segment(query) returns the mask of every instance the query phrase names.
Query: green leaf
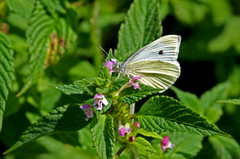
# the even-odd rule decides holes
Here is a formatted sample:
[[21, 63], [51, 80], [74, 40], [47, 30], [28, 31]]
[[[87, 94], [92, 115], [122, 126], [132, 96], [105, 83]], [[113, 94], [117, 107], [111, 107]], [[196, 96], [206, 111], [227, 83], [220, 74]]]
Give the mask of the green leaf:
[[141, 107], [141, 108], [137, 114], [137, 118], [142, 128], [148, 131], [161, 132], [168, 132], [168, 131], [172, 132], [176, 131], [181, 132], [186, 132], [191, 134], [202, 135], [217, 135], [230, 136], [230, 135], [220, 130], [215, 126], [209, 123], [203, 118], [198, 114], [189, 109], [184, 106], [179, 102], [169, 97], [163, 96], [156, 96], [151, 98]]
[[152, 0], [150, 4], [148, 0], [137, 0], [132, 3], [127, 15], [125, 22], [121, 26], [119, 32], [119, 41], [117, 46], [117, 50], [115, 50], [115, 56], [119, 61], [123, 61], [134, 52], [143, 46], [155, 40], [155, 39], [160, 37], [161, 33], [161, 29], [159, 12], [159, 1], [157, 0]]
[[203, 93], [200, 98], [200, 105], [202, 109], [202, 113], [203, 112], [205, 113], [203, 114], [207, 119], [209, 121], [213, 123], [216, 123], [219, 119], [223, 113], [222, 107], [223, 105], [219, 103], [216, 103], [216, 101], [221, 100], [226, 98], [230, 87], [230, 83], [226, 82], [222, 83], [221, 83], [215, 86], [210, 90]]
[[22, 135], [16, 143], [10, 148], [8, 150], [3, 153], [6, 154], [14, 150], [19, 147], [29, 143], [33, 141], [42, 136], [51, 135], [49, 134], [59, 133], [70, 132], [79, 130], [83, 128], [89, 124], [91, 120], [87, 121], [85, 119], [85, 115], [81, 108], [80, 110], [80, 105], [65, 105], [65, 106], [57, 108], [47, 115], [43, 117], [34, 124], [29, 127], [26, 131], [24, 131]]
[[57, 12], [65, 13], [66, 12], [62, 5], [63, 1], [61, 0], [41, 0], [43, 4], [47, 7], [49, 12], [54, 12], [59, 11]]
[[17, 95], [19, 96], [26, 92], [31, 86], [33, 84], [41, 77], [45, 68], [52, 64], [57, 63], [62, 55], [65, 51], [65, 49], [72, 41], [76, 40], [76, 35], [71, 28], [63, 18], [54, 18], [48, 15], [46, 11], [41, 2], [37, 1], [36, 4], [35, 9], [29, 21], [29, 25], [26, 31], [27, 40], [29, 47], [29, 51], [31, 55], [30, 62], [30, 73], [27, 78], [25, 84]]
[[240, 147], [236, 140], [232, 138], [223, 137], [219, 136], [211, 136], [210, 138], [209, 136], [209, 141], [213, 146], [216, 152], [217, 158], [222, 159], [239, 159], [240, 157]]
[[173, 158], [180, 159], [191, 158], [197, 155], [197, 154], [202, 148], [202, 144], [203, 136], [198, 135], [194, 135], [180, 132], [173, 132], [168, 135], [170, 138], [170, 140], [174, 145], [172, 149], [167, 149], [167, 153], [164, 153], [164, 158], [169, 159], [175, 159]]
[[203, 109], [205, 110], [210, 107], [218, 100], [220, 100], [226, 98], [228, 92], [229, 86], [230, 88], [230, 83], [226, 82], [225, 83], [221, 83], [215, 86], [210, 90], [203, 93], [200, 98], [200, 104], [202, 108]]
[[7, 4], [10, 10], [16, 13], [22, 17], [26, 19], [29, 19], [34, 8], [34, 6], [35, 0], [17, 0], [19, 1], [13, 0], [7, 0]]
[[9, 90], [11, 89], [13, 79], [14, 79], [13, 57], [13, 51], [11, 48], [11, 43], [8, 37], [0, 31], [0, 71], [1, 72], [0, 75], [0, 132], [2, 128], [3, 113], [5, 112], [6, 101], [8, 97]]
[[173, 86], [169, 89], [172, 89], [176, 94], [179, 100], [186, 106], [196, 112], [201, 113], [202, 113], [201, 111], [200, 102], [197, 96], [196, 95], [189, 92], [186, 92], [179, 89]]
[[227, 100], [218, 100], [217, 103], [231, 104], [236, 105], [240, 105], [240, 99], [229, 99]]
[[110, 115], [101, 115], [99, 119], [97, 121], [95, 117], [95, 119], [91, 124], [91, 129], [94, 145], [96, 150], [98, 154], [101, 159], [113, 158], [113, 148], [115, 144], [115, 138], [113, 121], [113, 117]]
[[152, 87], [142, 84], [139, 84], [139, 85], [141, 88], [141, 90], [137, 89], [135, 89], [132, 87], [127, 88], [122, 91], [119, 95], [119, 101], [124, 103], [127, 104], [131, 104], [136, 102], [140, 100], [148, 95], [150, 95], [154, 93], [157, 93], [162, 90], [160, 89], [156, 89]]
[[204, 18], [206, 14], [207, 6], [201, 2], [189, 1], [173, 1], [172, 3], [173, 11], [178, 20], [189, 25], [191, 25], [195, 24], [199, 22]]
[[101, 69], [99, 73], [99, 77], [105, 80], [106, 80], [110, 81], [108, 83], [110, 82], [111, 76], [110, 72], [109, 71], [105, 65], [101, 68]]
[[144, 135], [144, 136], [156, 138], [161, 139], [163, 139], [160, 135], [155, 132], [150, 132], [143, 129], [139, 129], [137, 132], [140, 134]]
[[150, 143], [145, 139], [141, 137], [135, 137], [137, 138], [133, 141], [135, 142], [132, 142], [136, 147], [142, 150], [145, 150], [155, 152], [155, 150], [152, 146], [151, 143]]

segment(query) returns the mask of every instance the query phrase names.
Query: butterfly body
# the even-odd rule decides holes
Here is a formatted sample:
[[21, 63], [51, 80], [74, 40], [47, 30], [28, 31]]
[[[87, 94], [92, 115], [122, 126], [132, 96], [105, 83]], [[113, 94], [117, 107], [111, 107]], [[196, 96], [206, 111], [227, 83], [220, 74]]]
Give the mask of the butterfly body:
[[176, 80], [180, 75], [180, 66], [177, 60], [181, 39], [181, 37], [177, 35], [168, 35], [160, 38], [138, 50], [127, 58], [124, 62], [118, 62], [114, 64], [114, 70], [124, 76], [128, 76], [130, 78], [141, 76], [142, 78], [139, 79], [140, 82], [144, 84], [156, 88], [163, 90], [159, 92], [162, 92], [169, 88]]

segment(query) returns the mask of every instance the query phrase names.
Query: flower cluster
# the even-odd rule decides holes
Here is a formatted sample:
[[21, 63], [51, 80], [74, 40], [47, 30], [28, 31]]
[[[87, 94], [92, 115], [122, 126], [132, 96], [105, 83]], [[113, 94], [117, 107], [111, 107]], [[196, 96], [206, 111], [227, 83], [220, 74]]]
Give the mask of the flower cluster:
[[112, 59], [111, 61], [106, 61], [104, 65], [106, 66], [112, 76], [112, 72], [116, 72], [114, 71], [114, 67], [113, 67], [116, 62], [116, 59]]
[[126, 126], [120, 125], [119, 126], [119, 127], [118, 131], [119, 135], [123, 137], [130, 132], [131, 128], [130, 129], [129, 124], [124, 125]]
[[82, 109], [83, 109], [85, 116], [86, 121], [88, 121], [89, 118], [93, 118], [94, 114], [93, 116], [93, 107], [94, 106], [97, 105], [98, 105], [98, 106], [97, 110], [101, 110], [102, 109], [102, 105], [103, 103], [106, 107], [108, 105], [108, 101], [107, 100], [103, 94], [96, 94], [94, 97], [95, 101], [94, 99], [93, 106], [88, 104], [85, 104], [79, 107]]
[[163, 137], [163, 140], [161, 142], [161, 147], [163, 152], [168, 148], [172, 149], [172, 146], [174, 146], [174, 144], [170, 142], [169, 136], [167, 136]]

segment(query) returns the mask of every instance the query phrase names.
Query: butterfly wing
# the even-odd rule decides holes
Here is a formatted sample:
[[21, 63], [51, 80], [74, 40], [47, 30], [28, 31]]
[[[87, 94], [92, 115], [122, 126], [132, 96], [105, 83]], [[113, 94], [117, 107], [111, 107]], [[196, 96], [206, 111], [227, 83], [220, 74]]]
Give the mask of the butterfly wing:
[[168, 35], [160, 38], [145, 46], [134, 53], [125, 60], [122, 66], [123, 70], [129, 63], [145, 60], [151, 60], [170, 61], [176, 61], [178, 56], [180, 44], [181, 42], [181, 37], [177, 35]]
[[176, 61], [167, 61], [151, 60], [147, 60], [145, 61], [139, 61], [131, 63], [126, 66], [126, 70], [125, 70], [130, 77], [134, 77], [141, 76], [143, 77], [138, 80], [143, 84], [148, 85], [152, 87], [157, 88], [163, 90], [159, 92], [163, 92], [171, 86], [176, 80], [179, 77], [180, 73], [180, 67], [178, 62]]

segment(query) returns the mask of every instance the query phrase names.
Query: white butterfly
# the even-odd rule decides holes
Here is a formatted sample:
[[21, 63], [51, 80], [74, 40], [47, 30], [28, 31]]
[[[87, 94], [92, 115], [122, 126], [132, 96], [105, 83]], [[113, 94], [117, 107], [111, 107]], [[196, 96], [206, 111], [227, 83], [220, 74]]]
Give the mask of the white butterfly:
[[176, 80], [180, 75], [180, 66], [177, 60], [178, 56], [181, 39], [181, 37], [177, 35], [168, 35], [160, 38], [145, 46], [137, 51], [131, 55], [123, 62], [118, 62], [113, 65], [114, 72], [118, 72], [125, 77], [126, 75], [130, 78], [141, 76], [143, 76], [137, 80], [146, 85], [157, 88], [162, 90], [159, 92], [163, 92], [169, 88]]

